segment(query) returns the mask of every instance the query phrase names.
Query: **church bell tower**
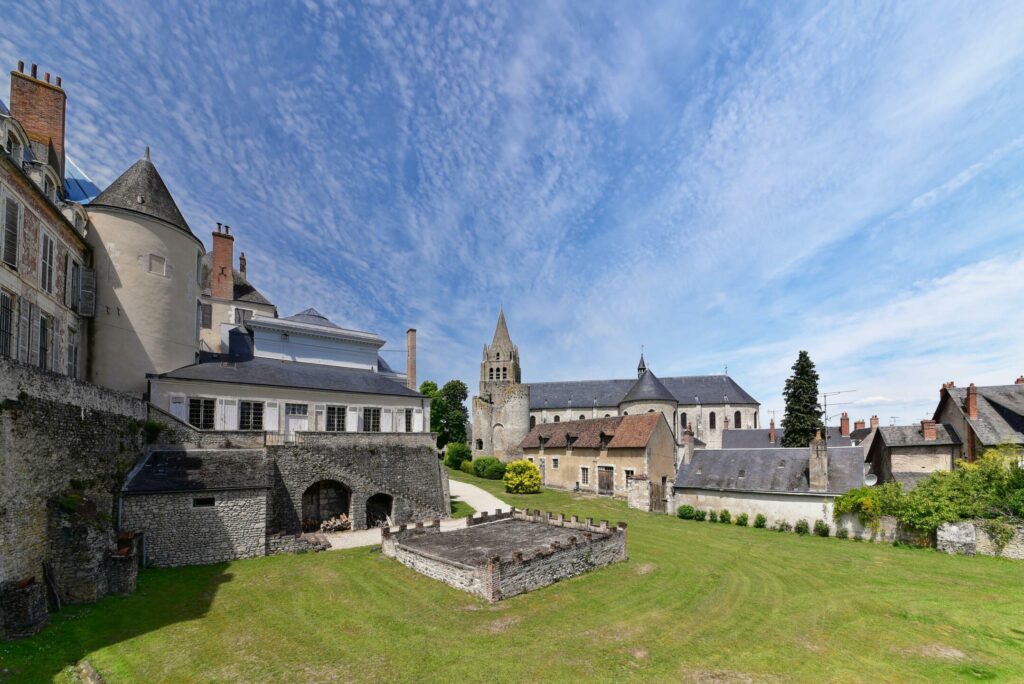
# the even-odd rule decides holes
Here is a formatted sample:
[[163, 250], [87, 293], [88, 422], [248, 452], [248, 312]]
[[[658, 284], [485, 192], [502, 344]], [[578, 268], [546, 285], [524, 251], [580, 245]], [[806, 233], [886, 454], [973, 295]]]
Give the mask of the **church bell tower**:
[[512, 343], [508, 330], [503, 309], [501, 309], [491, 345], [484, 347], [481, 365], [480, 386], [480, 396], [495, 395], [510, 384], [521, 384], [521, 373], [518, 348]]

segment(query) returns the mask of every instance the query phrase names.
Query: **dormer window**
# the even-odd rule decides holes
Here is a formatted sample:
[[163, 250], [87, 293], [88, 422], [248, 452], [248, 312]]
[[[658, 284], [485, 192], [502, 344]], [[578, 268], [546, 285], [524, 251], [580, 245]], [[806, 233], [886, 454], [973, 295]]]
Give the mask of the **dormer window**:
[[55, 201], [55, 187], [51, 179], [46, 175], [43, 182], [43, 191], [45, 196], [51, 201]]
[[608, 447], [612, 438], [613, 437], [602, 432], [599, 437], [600, 443], [600, 450], [606, 450]]
[[577, 436], [572, 435], [570, 434], [566, 434], [566, 447], [567, 451], [571, 451], [574, 445], [577, 440]]

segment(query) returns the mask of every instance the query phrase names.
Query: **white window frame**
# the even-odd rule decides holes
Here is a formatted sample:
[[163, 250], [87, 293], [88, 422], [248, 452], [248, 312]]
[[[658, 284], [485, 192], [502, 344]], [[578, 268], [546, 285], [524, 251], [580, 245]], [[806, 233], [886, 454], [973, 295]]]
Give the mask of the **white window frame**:
[[[347, 405], [333, 404], [329, 404], [325, 407], [323, 431], [328, 432], [347, 432], [348, 410]], [[329, 426], [330, 422], [329, 414], [333, 409], [334, 415], [334, 423], [335, 429], [331, 430]], [[338, 413], [339, 409], [342, 413], [340, 428], [338, 430]]]
[[67, 374], [74, 379], [78, 379], [80, 342], [80, 334], [78, 328], [68, 328], [67, 339]]
[[558, 470], [560, 461], [559, 457], [552, 457], [552, 469], [554, 470]]
[[[264, 419], [266, 411], [266, 404], [263, 400], [247, 399], [239, 399], [237, 408], [238, 414], [238, 422], [237, 429], [240, 431], [252, 431], [259, 432], [264, 430], [265, 423]], [[243, 413], [243, 404], [250, 404], [250, 427], [242, 427]], [[260, 423], [259, 427], [252, 427], [253, 422], [252, 417], [253, 413], [251, 407], [256, 405], [260, 406]]]
[[[36, 342], [38, 349], [38, 367], [44, 370], [53, 370], [53, 366], [52, 362], [54, 355], [53, 343], [54, 341], [54, 317], [41, 310], [37, 318], [36, 328], [37, 338]], [[44, 322], [46, 325], [46, 333], [44, 340], [43, 330]], [[45, 341], [45, 355], [43, 346]]]
[[[217, 415], [217, 401], [216, 397], [199, 395], [195, 395], [186, 397], [186, 423], [195, 429], [200, 430], [212, 430], [216, 429]], [[191, 423], [191, 405], [192, 401], [208, 401], [213, 403], [213, 409], [210, 427], [201, 427]], [[200, 411], [201, 420], [205, 415], [205, 406]]]
[[589, 486], [590, 482], [589, 481], [590, 470], [589, 466], [580, 466], [580, 482], [581, 486]]
[[[382, 418], [381, 420], [382, 411], [382, 407], [364, 406], [361, 411], [362, 415], [362, 421], [361, 432], [372, 432], [377, 433], [381, 432], [382, 426]], [[369, 429], [374, 426], [372, 424], [373, 413], [375, 410], [376, 414], [377, 430]], [[367, 424], [367, 420], [368, 416], [371, 420], [370, 424]], [[370, 412], [369, 416], [366, 412]]]

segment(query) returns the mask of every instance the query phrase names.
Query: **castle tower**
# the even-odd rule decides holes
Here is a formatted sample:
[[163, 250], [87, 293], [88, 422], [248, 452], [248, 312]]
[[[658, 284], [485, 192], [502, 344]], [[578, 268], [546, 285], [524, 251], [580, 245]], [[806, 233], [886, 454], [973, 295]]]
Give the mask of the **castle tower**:
[[146, 373], [162, 373], [194, 363], [198, 349], [199, 259], [206, 252], [202, 242], [194, 236], [149, 156], [148, 147], [145, 156], [130, 167], [86, 207], [93, 227], [87, 238], [92, 249], [96, 274], [96, 305], [90, 359], [90, 380], [99, 385], [136, 394], [146, 392]]
[[518, 348], [512, 343], [503, 311], [501, 309], [491, 345], [484, 347], [480, 367], [479, 396], [473, 398], [473, 455], [492, 455], [504, 461], [514, 460], [522, 455], [520, 444], [529, 430], [529, 387], [521, 383], [521, 372]]

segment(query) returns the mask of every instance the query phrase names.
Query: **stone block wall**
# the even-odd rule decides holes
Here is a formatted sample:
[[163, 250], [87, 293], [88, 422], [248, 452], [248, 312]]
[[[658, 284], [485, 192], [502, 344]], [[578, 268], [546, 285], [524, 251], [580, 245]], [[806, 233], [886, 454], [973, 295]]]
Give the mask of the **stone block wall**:
[[262, 448], [266, 441], [266, 433], [261, 431], [199, 430], [157, 407], [150, 404], [148, 408], [148, 419], [161, 423], [163, 427], [156, 440], [157, 445], [170, 445], [194, 448]]
[[1013, 535], [1006, 545], [1000, 548], [985, 530], [980, 521], [961, 521], [954, 523], [947, 523], [939, 527], [936, 534], [936, 548], [943, 552], [953, 554], [998, 556], [1018, 560], [1024, 560], [1024, 524], [1013, 525], [1014, 531]]
[[627, 481], [626, 487], [626, 491], [628, 507], [650, 512], [652, 509], [652, 489], [650, 480], [645, 476], [637, 476]]
[[[266, 555], [266, 530], [267, 492], [261, 489], [246, 490], [216, 490], [160, 494], [136, 494], [123, 496], [122, 529], [143, 532], [145, 541], [145, 565], [168, 567], [214, 563]], [[214, 506], [193, 506], [193, 499], [214, 497]]]

